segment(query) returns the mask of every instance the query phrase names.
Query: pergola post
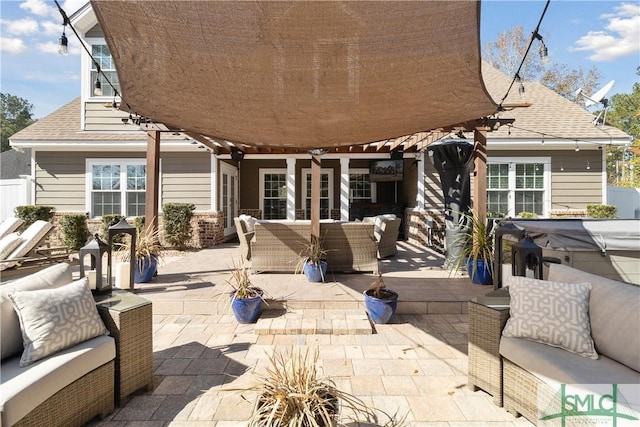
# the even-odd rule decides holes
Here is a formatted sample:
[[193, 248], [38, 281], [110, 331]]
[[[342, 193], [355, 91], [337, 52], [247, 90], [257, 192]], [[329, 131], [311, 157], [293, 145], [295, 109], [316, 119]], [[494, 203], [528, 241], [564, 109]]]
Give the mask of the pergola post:
[[486, 222], [487, 196], [486, 188], [487, 170], [487, 132], [485, 128], [476, 128], [474, 132], [474, 169], [473, 202], [473, 211], [480, 222], [484, 224]]
[[321, 160], [320, 156], [312, 155], [311, 168], [311, 243], [319, 243], [320, 229], [320, 203], [321, 171]]
[[145, 228], [154, 231], [158, 231], [158, 209], [159, 179], [160, 144], [161, 132], [157, 131], [147, 131], [146, 180], [145, 221]]

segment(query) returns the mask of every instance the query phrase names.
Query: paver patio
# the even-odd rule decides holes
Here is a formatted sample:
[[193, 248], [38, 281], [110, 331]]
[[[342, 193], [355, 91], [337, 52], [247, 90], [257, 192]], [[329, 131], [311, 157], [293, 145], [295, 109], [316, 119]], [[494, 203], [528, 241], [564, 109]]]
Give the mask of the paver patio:
[[[267, 366], [269, 353], [293, 349], [318, 351], [324, 375], [332, 379], [340, 389], [354, 394], [380, 413], [380, 426], [388, 421], [383, 412], [392, 415], [404, 426], [501, 426], [532, 425], [523, 418], [516, 418], [493, 404], [489, 395], [481, 391], [473, 392], [467, 388], [467, 329], [466, 300], [491, 289], [471, 284], [467, 278], [449, 278], [441, 269], [442, 259], [437, 253], [402, 242], [398, 257], [380, 262], [387, 286], [396, 290], [404, 302], [390, 324], [377, 326], [367, 333], [313, 333], [288, 334], [277, 328], [273, 333], [256, 333], [256, 325], [239, 325], [229, 312], [224, 283], [232, 257], [239, 253], [235, 245], [227, 244], [169, 260], [151, 284], [137, 285], [139, 294], [153, 301], [154, 390], [150, 392], [138, 392], [124, 408], [119, 408], [104, 421], [90, 423], [96, 426], [246, 426], [257, 393], [245, 390]], [[360, 318], [363, 312], [361, 293], [373, 279], [372, 275], [360, 274], [331, 276], [331, 283], [309, 284], [304, 277], [284, 274], [252, 275], [252, 280], [270, 294], [270, 305], [261, 317], [275, 323], [277, 319]], [[355, 425], [344, 410], [341, 421], [346, 425]]]

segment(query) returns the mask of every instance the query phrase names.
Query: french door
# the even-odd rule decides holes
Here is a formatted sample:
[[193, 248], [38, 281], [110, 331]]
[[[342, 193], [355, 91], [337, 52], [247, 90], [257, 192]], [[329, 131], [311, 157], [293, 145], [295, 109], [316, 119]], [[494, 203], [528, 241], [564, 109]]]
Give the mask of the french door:
[[233, 219], [234, 217], [238, 216], [238, 169], [224, 162], [220, 162], [220, 186], [221, 206], [224, 217], [224, 235], [227, 236], [236, 233], [236, 231]]

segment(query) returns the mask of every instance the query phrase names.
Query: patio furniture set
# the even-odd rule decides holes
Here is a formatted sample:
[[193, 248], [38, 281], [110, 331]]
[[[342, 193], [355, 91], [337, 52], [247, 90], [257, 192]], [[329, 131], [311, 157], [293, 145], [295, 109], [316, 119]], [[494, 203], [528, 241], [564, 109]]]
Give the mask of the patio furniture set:
[[480, 388], [492, 395], [495, 404], [516, 415], [522, 415], [536, 425], [543, 416], [573, 416], [566, 413], [548, 413], [562, 406], [560, 401], [554, 402], [566, 387], [577, 386], [583, 395], [593, 394], [602, 396], [603, 391], [599, 386], [603, 384], [610, 385], [604, 392], [612, 393], [611, 388], [627, 384], [640, 384], [640, 286], [608, 279], [559, 264], [550, 264], [546, 280], [512, 276], [507, 279], [508, 289], [501, 289], [469, 302], [469, 385], [472, 390]]
[[[361, 222], [320, 221], [320, 243], [327, 252], [328, 270], [335, 272], [369, 272], [378, 273], [378, 259], [397, 254], [396, 241], [398, 236], [401, 219], [385, 215], [365, 219]], [[291, 273], [295, 272], [301, 252], [311, 233], [311, 221], [259, 221], [249, 217], [242, 216], [234, 218], [242, 253], [251, 263], [252, 272], [276, 272]]]
[[97, 416], [103, 417], [114, 410], [115, 405], [124, 405], [132, 392], [142, 388], [149, 388], [153, 383], [151, 302], [134, 294], [125, 291], [95, 296], [90, 291], [86, 278], [72, 282], [71, 266], [66, 263], [60, 263], [0, 287], [0, 305], [1, 309], [0, 340], [2, 353], [0, 389], [0, 426], [62, 426], [81, 425]]

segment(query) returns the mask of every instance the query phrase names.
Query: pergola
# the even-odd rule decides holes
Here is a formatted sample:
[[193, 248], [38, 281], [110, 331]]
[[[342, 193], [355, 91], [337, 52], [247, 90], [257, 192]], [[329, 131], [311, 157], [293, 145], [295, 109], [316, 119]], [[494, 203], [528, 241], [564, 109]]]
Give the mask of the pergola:
[[120, 106], [150, 120], [141, 126], [148, 131], [147, 178], [148, 199], [145, 215], [148, 222], [156, 217], [160, 136], [162, 131], [181, 131], [217, 153], [239, 150], [250, 153], [276, 153], [309, 152], [312, 156], [312, 238], [319, 234], [320, 152], [344, 153], [394, 150], [417, 151], [453, 131], [474, 131], [475, 151], [474, 209], [483, 216], [486, 204], [486, 133], [498, 124], [491, 116], [498, 108], [486, 91], [481, 75], [479, 29], [480, 5], [478, 1], [357, 2], [351, 1], [223, 1], [91, 0], [115, 63], [123, 101]]

